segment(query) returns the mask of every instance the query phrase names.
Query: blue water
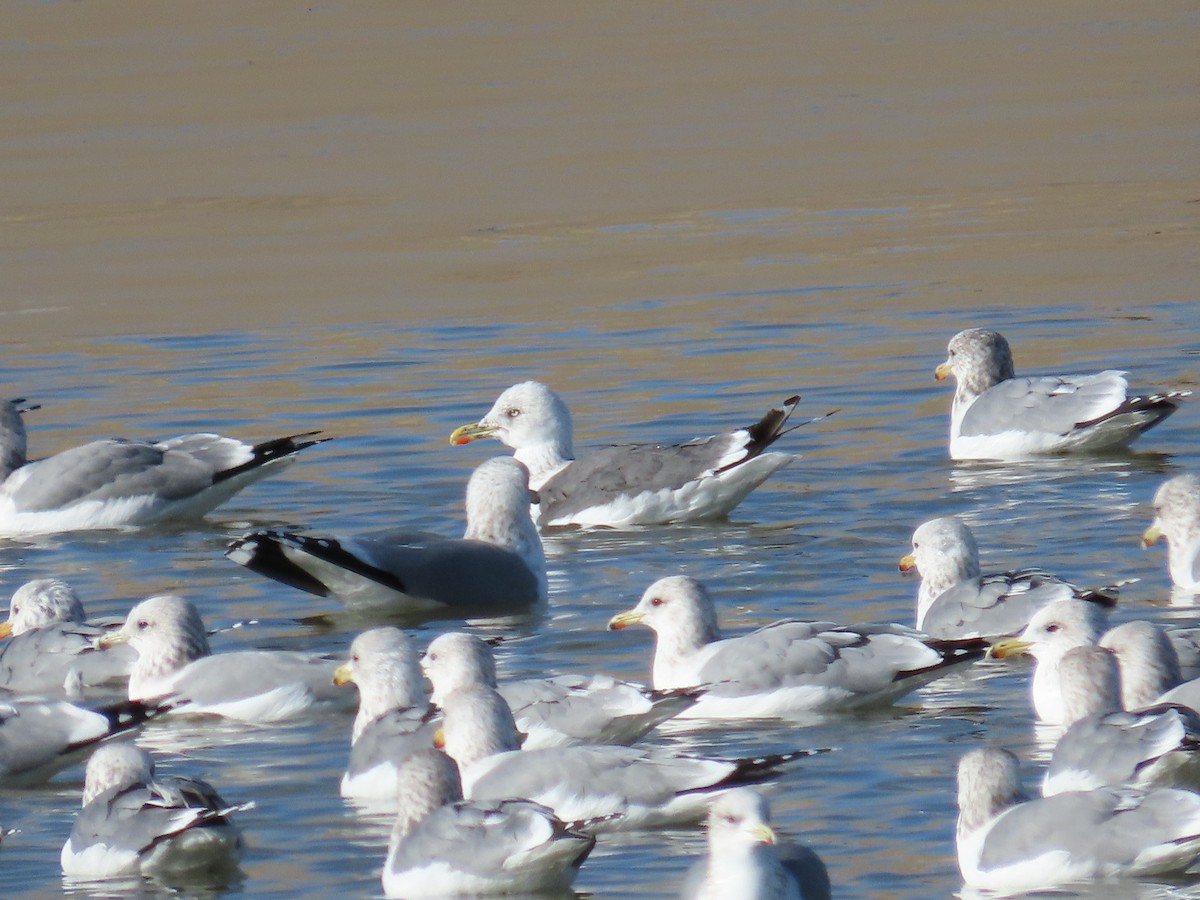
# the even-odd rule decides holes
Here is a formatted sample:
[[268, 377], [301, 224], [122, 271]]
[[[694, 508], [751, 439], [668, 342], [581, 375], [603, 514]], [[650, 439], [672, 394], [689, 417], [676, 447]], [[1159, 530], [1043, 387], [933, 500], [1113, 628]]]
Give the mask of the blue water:
[[[498, 651], [503, 676], [590, 670], [646, 680], [652, 636], [645, 629], [608, 634], [604, 623], [660, 576], [685, 571], [708, 583], [727, 633], [740, 633], [784, 615], [846, 621], [911, 621], [917, 584], [895, 570], [917, 524], [936, 515], [959, 513], [974, 527], [987, 568], [1039, 565], [1089, 586], [1134, 577], [1116, 616], [1192, 622], [1197, 610], [1172, 602], [1163, 549], [1139, 549], [1156, 484], [1178, 469], [1200, 469], [1200, 404], [1194, 403], [1145, 437], [1133, 455], [1010, 466], [954, 465], [944, 451], [951, 388], [931, 379], [950, 335], [969, 324], [989, 324], [1009, 335], [1020, 372], [1129, 368], [1140, 387], [1194, 387], [1200, 366], [1193, 305], [1132, 304], [1118, 316], [1071, 308], [912, 313], [901, 286], [829, 287], [787, 296], [700, 297], [608, 311], [614, 325], [469, 323], [417, 328], [390, 322], [343, 328], [77, 341], [48, 347], [7, 343], [0, 365], [2, 391], [43, 404], [28, 417], [33, 455], [47, 454], [98, 436], [156, 437], [203, 428], [255, 440], [318, 428], [335, 437], [192, 527], [135, 534], [60, 535], [26, 543], [0, 543], [0, 595], [32, 577], [58, 575], [74, 582], [92, 615], [119, 615], [150, 593], [177, 592], [192, 598], [212, 626], [254, 620], [216, 637], [216, 650], [265, 645], [341, 653], [365, 622], [340, 615], [337, 605], [259, 578], [222, 558], [224, 544], [251, 526], [276, 525], [342, 534], [388, 526], [413, 526], [453, 534], [461, 529], [461, 495], [471, 468], [502, 449], [497, 444], [447, 445], [450, 430], [485, 413], [499, 390], [526, 377], [542, 378], [562, 393], [575, 414], [576, 443], [685, 439], [750, 422], [792, 392], [804, 394], [798, 417], [840, 412], [783, 438], [782, 447], [804, 455], [752, 495], [727, 522], [627, 532], [560, 532], [546, 536], [552, 598], [544, 616], [485, 631], [511, 638]], [[987, 741], [1020, 753], [1032, 787], [1044, 752], [1031, 727], [1024, 665], [989, 663], [945, 679], [882, 713], [828, 718], [806, 727], [768, 723], [701, 729], [668, 728], [648, 742], [727, 756], [823, 745], [835, 751], [800, 762], [770, 791], [777, 824], [824, 856], [839, 897], [929, 898], [953, 895], [960, 887], [954, 854], [954, 767], [961, 752]], [[231, 800], [258, 804], [239, 818], [247, 837], [243, 881], [229, 891], [254, 896], [376, 896], [389, 823], [361, 818], [337, 796], [348, 747], [350, 717], [331, 716], [268, 729], [178, 722], [153, 723], [138, 740], [159, 754], [161, 769], [206, 776]], [[62, 890], [57, 857], [78, 805], [81, 770], [75, 767], [45, 789], [0, 792], [0, 823], [21, 829], [0, 847], [0, 897], [42, 895]], [[576, 890], [601, 897], [669, 897], [704, 840], [701, 831], [681, 829], [606, 837], [581, 871]], [[1192, 896], [1196, 889], [1122, 885], [1067, 896]], [[421, 645], [447, 625], [414, 628]]]

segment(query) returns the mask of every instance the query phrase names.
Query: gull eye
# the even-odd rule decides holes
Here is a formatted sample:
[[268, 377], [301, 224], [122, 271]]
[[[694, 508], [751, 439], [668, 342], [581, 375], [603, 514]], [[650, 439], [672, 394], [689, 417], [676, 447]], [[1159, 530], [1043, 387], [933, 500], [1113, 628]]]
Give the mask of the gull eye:
[[426, 657], [426, 661], [433, 662], [437, 660], [438, 656], [436, 652], [427, 652]]
[[1056, 623], [1052, 623], [1047, 625], [1045, 630], [1049, 633], [1054, 633], [1058, 631], [1061, 627]]
[[352, 654], [350, 660], [353, 663], [358, 663], [359, 661], [359, 655], [357, 654]]
[[521, 413], [520, 409], [516, 407], [510, 407], [505, 410], [505, 415], [510, 419], [518, 417]]
[[724, 814], [721, 818], [724, 822], [731, 825], [735, 825], [739, 824], [739, 817], [733, 814]]
[[140, 631], [144, 631], [150, 627], [150, 622], [145, 619], [140, 619], [136, 624], [136, 628]]
[[665, 601], [660, 597], [655, 596], [649, 601], [651, 606], [658, 607], [662, 606]]

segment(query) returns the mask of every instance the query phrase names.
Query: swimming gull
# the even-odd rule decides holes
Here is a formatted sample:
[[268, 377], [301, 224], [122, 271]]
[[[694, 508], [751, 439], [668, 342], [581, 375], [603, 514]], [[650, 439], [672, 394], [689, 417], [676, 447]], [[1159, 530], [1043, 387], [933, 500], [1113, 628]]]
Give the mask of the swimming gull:
[[382, 875], [383, 892], [389, 897], [419, 898], [469, 895], [558, 893], [567, 890], [595, 843], [595, 837], [563, 822], [544, 806], [522, 799], [506, 799], [491, 803], [464, 802], [457, 767], [445, 754], [433, 748], [416, 752], [401, 763], [396, 818]]
[[591, 830], [635, 829], [701, 821], [710, 802], [722, 792], [737, 785], [767, 779], [783, 764], [820, 751], [814, 750], [732, 759], [716, 759], [614, 745], [577, 745], [521, 751], [516, 725], [505, 701], [495, 690], [481, 685], [457, 690], [442, 699], [444, 717], [440, 736], [446, 752], [459, 764], [465, 796], [479, 800], [517, 796], [548, 805], [564, 821], [594, 820]]
[[679, 896], [682, 900], [724, 900], [728, 898], [754, 898], [758, 900], [831, 900], [831, 885], [827, 869], [817, 854], [808, 847], [781, 838], [771, 825], [769, 806], [764, 796], [749, 788], [740, 788], [726, 793], [711, 805], [707, 820], [707, 856], [689, 869]]
[[466, 532], [461, 539], [397, 528], [350, 538], [316, 537], [277, 531], [253, 532], [232, 543], [226, 553], [230, 559], [263, 575], [318, 596], [335, 596], [351, 607], [384, 608], [391, 612], [439, 616], [505, 614], [520, 611], [546, 599], [547, 587], [543, 549], [538, 531], [530, 518], [526, 467], [509, 457], [497, 457], [479, 465], [469, 480], [466, 493]]
[[155, 707], [143, 703], [126, 701], [91, 707], [80, 706], [63, 700], [19, 698], [0, 702], [0, 786], [23, 786], [43, 783], [56, 773], [94, 750], [104, 741], [139, 727], [156, 713]]
[[1200, 475], [1185, 474], [1171, 478], [1158, 487], [1153, 500], [1155, 519], [1142, 535], [1142, 545], [1148, 548], [1162, 538], [1167, 539], [1169, 572], [1173, 583], [1180, 588], [1200, 593]]
[[479, 637], [464, 633], [445, 633], [432, 640], [420, 662], [433, 687], [432, 701], [437, 705], [443, 697], [459, 689], [479, 684], [498, 689], [511, 709], [518, 728], [525, 736], [521, 746], [526, 750], [583, 743], [631, 744], [661, 723], [694, 704], [702, 692], [697, 690], [656, 691], [604, 675], [568, 675], [497, 682], [495, 662], [491, 647]]
[[25, 428], [18, 402], [0, 400], [0, 534], [9, 536], [77, 530], [119, 528], [201, 517], [247, 486], [284, 467], [301, 450], [320, 442], [315, 432], [291, 435], [254, 445], [212, 433], [187, 434], [156, 442], [115, 439], [94, 441], [37, 461], [27, 461]]
[[390, 809], [396, 800], [398, 767], [407, 756], [419, 749], [433, 747], [434, 724], [416, 651], [407, 635], [398, 628], [388, 626], [368, 630], [355, 637], [350, 646], [349, 659], [334, 671], [334, 682], [339, 686], [352, 683], [358, 687], [359, 707], [353, 726], [350, 757], [340, 785], [341, 796]]
[[122, 628], [100, 638], [101, 646], [129, 642], [139, 654], [129, 680], [129, 699], [155, 702], [175, 713], [216, 715], [247, 722], [275, 722], [306, 714], [317, 705], [346, 705], [354, 699], [345, 697], [332, 682], [337, 662], [320, 657], [293, 651], [248, 650], [212, 654], [202, 620], [191, 602], [175, 595], [161, 595], [144, 600], [132, 608]]
[[82, 604], [71, 586], [59, 579], [37, 579], [20, 586], [11, 598], [8, 621], [0, 624], [0, 637], [10, 638], [0, 645], [0, 688], [16, 693], [78, 697], [89, 693], [89, 689], [124, 686], [137, 655], [128, 647], [100, 648], [94, 643], [107, 631], [104, 627], [86, 622]]
[[689, 576], [669, 576], [650, 585], [635, 608], [613, 616], [607, 627], [618, 630], [640, 622], [657, 633], [652, 678], [655, 689], [706, 687], [706, 692], [679, 718], [743, 718], [784, 717], [800, 713], [888, 704], [960, 665], [983, 657], [987, 646], [982, 640], [946, 641], [928, 638], [910, 629], [889, 625], [841, 626], [828, 622], [778, 621], [745, 635], [722, 639], [714, 606], [704, 586]]
[[719, 518], [726, 515], [772, 474], [794, 458], [791, 454], [764, 452], [788, 429], [784, 427], [800, 397], [792, 396], [751, 426], [675, 445], [655, 444], [622, 445], [596, 449], [577, 459], [573, 451], [571, 417], [563, 400], [544, 384], [530, 380], [505, 389], [482, 420], [459, 427], [451, 434], [450, 443], [461, 444], [491, 436], [514, 450], [514, 456], [530, 469], [530, 484], [538, 497], [537, 521], [541, 527], [569, 525], [618, 527], [662, 524]]
[[1200, 785], [1200, 715], [1185, 707], [1163, 704], [1133, 711], [1122, 710], [1121, 671], [1115, 654], [1101, 646], [1083, 646], [1068, 651], [1058, 665], [1067, 730], [1057, 741], [1043, 781], [1042, 794], [1047, 796], [1072, 790], [1089, 790], [1104, 786]]
[[995, 748], [977, 748], [963, 754], [958, 767], [957, 855], [961, 872], [967, 886], [1001, 892], [1022, 892], [1089, 880], [1183, 873], [1200, 855], [1200, 795], [1171, 788], [1160, 788], [1146, 792], [1129, 788], [1071, 792], [1028, 800], [1021, 787], [1018, 759], [1009, 751]]
[[1061, 660], [1070, 649], [1097, 644], [1107, 626], [1107, 612], [1095, 604], [1074, 599], [1056, 601], [1036, 612], [1020, 636], [995, 642], [989, 651], [996, 659], [1027, 654], [1034, 657], [1036, 665], [1031, 684], [1032, 705], [1039, 719], [1046, 724], [1063, 725], [1066, 719], [1059, 674]]
[[916, 628], [932, 636], [941, 638], [994, 637], [1014, 634], [1022, 630], [1036, 611], [1054, 601], [1073, 597], [1111, 607], [1117, 603], [1117, 585], [1095, 589], [1082, 589], [1040, 569], [1033, 568], [982, 575], [976, 541], [968, 526], [956, 517], [941, 517], [924, 522], [912, 534], [913, 551], [900, 559], [899, 566], [903, 572], [916, 568], [921, 576], [917, 602]]
[[140, 874], [167, 881], [198, 879], [211, 883], [228, 879], [236, 870], [243, 843], [240, 831], [230, 818], [233, 813], [252, 808], [253, 804], [228, 805], [208, 782], [181, 776], [156, 776], [151, 756], [131, 743], [108, 745], [97, 750], [87, 764], [82, 807], [59, 857], [64, 875], [82, 879], [110, 878]]
[[1010, 347], [1005, 338], [991, 329], [973, 328], [957, 333], [948, 344], [949, 358], [935, 369], [938, 381], [953, 375], [957, 382], [951, 413], [950, 454], [953, 459], [1013, 460], [1040, 454], [1099, 451], [1124, 447], [1173, 412], [1188, 390], [1129, 396], [1124, 372], [1108, 370], [1092, 375], [1016, 377]]

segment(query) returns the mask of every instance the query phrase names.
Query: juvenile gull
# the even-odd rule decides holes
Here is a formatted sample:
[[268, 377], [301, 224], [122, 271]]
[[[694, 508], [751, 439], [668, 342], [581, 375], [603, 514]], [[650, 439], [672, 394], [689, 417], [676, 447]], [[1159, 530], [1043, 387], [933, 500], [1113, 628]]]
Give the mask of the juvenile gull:
[[781, 840], [771, 825], [769, 809], [765, 798], [751, 788], [739, 788], [726, 793], [711, 805], [707, 820], [707, 857], [690, 867], [679, 895], [682, 900], [725, 900], [730, 897], [750, 900], [831, 900], [831, 884], [825, 865], [812, 849], [787, 840]]
[[339, 686], [352, 683], [358, 687], [359, 707], [353, 726], [350, 758], [340, 786], [340, 793], [344, 797], [389, 807], [396, 801], [398, 766], [412, 753], [423, 748], [432, 748], [435, 729], [416, 652], [407, 636], [396, 627], [381, 627], [361, 633], [351, 643], [348, 661], [334, 671], [334, 682]]
[[193, 878], [213, 883], [234, 874], [242, 848], [242, 835], [229, 816], [254, 804], [228, 805], [207, 782], [179, 776], [155, 777], [153, 759], [144, 751], [129, 743], [104, 746], [95, 752], [87, 765], [82, 806], [59, 858], [65, 876], [87, 879], [109, 878], [141, 874], [168, 881]]
[[563, 822], [544, 806], [522, 799], [506, 799], [491, 803], [464, 802], [457, 767], [446, 755], [432, 748], [413, 753], [400, 766], [396, 818], [382, 875], [383, 892], [389, 897], [417, 898], [471, 895], [557, 893], [567, 890], [595, 843], [595, 837]]
[[216, 715], [247, 722], [274, 722], [306, 714], [316, 705], [346, 705], [347, 699], [333, 683], [334, 661], [298, 652], [259, 650], [236, 651], [212, 655], [201, 618], [193, 605], [181, 596], [163, 595], [144, 600], [131, 610], [122, 628], [101, 638], [101, 645], [129, 642], [139, 654], [129, 680], [129, 699], [155, 702], [169, 708], [170, 712]]
[[818, 751], [801, 751], [751, 758], [715, 759], [615, 745], [581, 745], [521, 751], [516, 726], [508, 706], [494, 689], [479, 686], [457, 690], [443, 699], [442, 742], [447, 753], [459, 764], [465, 796], [479, 800], [518, 796], [547, 805], [563, 820], [595, 820], [591, 830], [635, 829], [701, 821], [712, 799], [731, 787], [768, 778], [783, 764]]
[[800, 397], [792, 396], [751, 426], [675, 445], [655, 444], [624, 445], [594, 449], [577, 459], [573, 451], [571, 415], [562, 399], [543, 383], [527, 381], [506, 389], [481, 421], [458, 427], [449, 438], [454, 445], [492, 436], [514, 450], [514, 456], [530, 469], [530, 485], [538, 497], [537, 523], [542, 527], [568, 525], [620, 527], [715, 519], [726, 515], [774, 472], [795, 458], [789, 454], [764, 452], [788, 429], [784, 427]]
[[928, 638], [901, 626], [841, 626], [828, 622], [778, 621], [743, 636], [721, 638], [715, 608], [704, 586], [689, 576], [669, 576], [650, 585], [634, 609], [614, 616], [607, 626], [614, 631], [641, 622], [657, 633], [652, 678], [656, 690], [699, 687], [708, 689], [680, 718], [743, 718], [784, 717], [798, 713], [888, 704], [947, 672], [954, 667], [983, 657], [986, 645], [981, 640], [945, 641]]
[[255, 531], [230, 544], [226, 556], [256, 572], [318, 596], [334, 596], [354, 608], [381, 608], [411, 614], [460, 616], [513, 613], [547, 599], [547, 583], [543, 550], [538, 530], [529, 517], [530, 497], [525, 466], [509, 457], [497, 457], [479, 465], [469, 480], [466, 493], [466, 532], [461, 539], [402, 529], [392, 529], [351, 538], [315, 537], [279, 531]]
[[438, 705], [444, 697], [459, 689], [480, 685], [498, 689], [511, 708], [517, 727], [525, 736], [521, 746], [527, 750], [584, 743], [631, 744], [659, 724], [694, 704], [701, 692], [691, 690], [653, 691], [636, 684], [601, 675], [587, 676], [572, 675], [507, 681], [497, 685], [495, 662], [491, 647], [479, 637], [464, 633], [444, 633], [431, 642], [420, 662], [433, 687], [432, 701]]
[[37, 579], [20, 586], [11, 598], [8, 621], [0, 624], [0, 637], [10, 639], [0, 644], [0, 688], [16, 693], [64, 696], [78, 696], [87, 693], [87, 689], [123, 685], [127, 680], [137, 655], [129, 647], [99, 648], [95, 642], [107, 631], [103, 627], [86, 622], [82, 603], [70, 585], [60, 579]]
[[1165, 875], [1184, 872], [1200, 855], [1200, 795], [1165, 787], [1146, 792], [1128, 788], [1065, 793], [1029, 801], [1021, 787], [1018, 760], [1010, 751], [980, 747], [963, 754], [958, 767], [957, 855], [962, 876], [968, 886], [1000, 892], [1026, 892], [1068, 883], [1112, 878]]
[[155, 714], [155, 708], [142, 703], [125, 701], [96, 707], [84, 707], [64, 701], [25, 698], [0, 702], [0, 786], [23, 786], [43, 783], [56, 773], [94, 750], [105, 740], [137, 728]]
[[1031, 685], [1031, 700], [1038, 718], [1046, 724], [1061, 725], [1066, 721], [1059, 670], [1062, 659], [1070, 649], [1097, 644], [1107, 626], [1106, 611], [1094, 604], [1074, 599], [1056, 601], [1036, 612], [1019, 637], [1005, 639], [992, 644], [990, 654], [998, 659], [1027, 653], [1035, 658], [1036, 666]]
[[1164, 537], [1167, 541], [1169, 571], [1173, 583], [1180, 588], [1200, 593], [1200, 475], [1185, 474], [1171, 478], [1158, 487], [1154, 497], [1155, 519], [1142, 535], [1143, 546], [1149, 547]]
[[915, 530], [912, 539], [913, 552], [901, 558], [899, 567], [904, 573], [916, 567], [921, 577], [916, 612], [916, 629], [939, 638], [993, 637], [1015, 634], [1023, 629], [1037, 610], [1056, 600], [1074, 598], [1112, 607], [1117, 603], [1117, 588], [1082, 589], [1051, 574], [1033, 568], [982, 575], [976, 541], [968, 526], [956, 517], [942, 517], [926, 521]]
[[1200, 785], [1200, 716], [1185, 707], [1163, 704], [1127, 712], [1122, 709], [1120, 668], [1115, 654], [1099, 645], [1074, 648], [1065, 654], [1058, 668], [1067, 730], [1057, 742], [1041, 788], [1045, 796], [1072, 790], [1090, 790], [1105, 786]]
[[19, 401], [0, 401], [0, 536], [140, 526], [201, 517], [245, 487], [282, 468], [301, 450], [320, 442], [313, 432], [288, 436], [253, 445], [211, 433], [186, 434], [159, 442], [112, 439], [94, 441], [33, 462], [26, 458], [26, 434]]
[[1175, 391], [1129, 397], [1125, 372], [1108, 370], [1092, 375], [1016, 377], [1009, 343], [996, 331], [973, 327], [956, 334], [948, 344], [949, 358], [935, 369], [935, 377], [940, 381], [951, 375], [958, 381], [951, 411], [950, 454], [953, 459], [1016, 459], [1043, 454], [1100, 451], [1124, 447], [1175, 411], [1179, 400], [1191, 392]]

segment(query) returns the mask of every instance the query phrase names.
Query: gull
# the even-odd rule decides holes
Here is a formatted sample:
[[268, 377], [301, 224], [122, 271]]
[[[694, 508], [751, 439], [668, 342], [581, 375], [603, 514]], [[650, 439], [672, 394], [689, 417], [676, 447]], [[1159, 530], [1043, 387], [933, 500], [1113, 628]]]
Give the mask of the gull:
[[156, 442], [119, 439], [96, 440], [37, 461], [28, 461], [21, 401], [0, 400], [0, 535], [11, 536], [81, 530], [134, 527], [202, 517], [242, 489], [288, 464], [300, 450], [321, 442], [313, 432], [292, 435], [253, 445], [211, 433], [187, 434]]
[[1031, 891], [1073, 882], [1122, 877], [1155, 876], [1185, 872], [1200, 855], [1200, 795], [1165, 787], [1146, 792], [1128, 788], [1070, 792], [1028, 800], [1021, 787], [1018, 759], [1009, 751], [995, 748], [977, 748], [964, 754], [958, 765], [958, 815], [956, 839], [959, 866], [965, 882], [970, 887], [1008, 893]]
[[207, 782], [180, 776], [155, 777], [153, 758], [136, 746], [127, 743], [102, 746], [90, 759], [86, 769], [82, 808], [59, 855], [63, 873], [71, 878], [94, 879], [144, 875], [167, 881], [196, 879], [211, 882], [229, 878], [236, 869], [243, 843], [240, 831], [230, 818], [233, 813], [252, 808], [254, 804], [228, 805]]
[[1074, 598], [1112, 607], [1117, 603], [1117, 585], [1096, 589], [1082, 589], [1042, 570], [1033, 568], [982, 575], [976, 541], [968, 526], [956, 517], [940, 517], [925, 522], [914, 531], [912, 538], [913, 551], [900, 559], [899, 568], [904, 573], [916, 567], [921, 577], [915, 623], [917, 629], [937, 638], [992, 637], [1015, 634], [1024, 628], [1037, 610], [1056, 600]]
[[1179, 400], [1191, 394], [1185, 390], [1129, 396], [1124, 371], [1108, 370], [1092, 375], [1016, 377], [1011, 350], [1005, 338], [993, 330], [975, 327], [957, 333], [949, 342], [947, 360], [936, 368], [935, 377], [940, 381], [953, 374], [957, 382], [951, 413], [950, 454], [953, 459], [1009, 460], [1044, 454], [1099, 451], [1122, 448], [1175, 411]]
[[767, 778], [783, 764], [819, 751], [800, 751], [747, 758], [717, 759], [614, 745], [578, 745], [521, 751], [517, 729], [508, 705], [496, 690], [481, 685], [455, 691], [443, 699], [442, 746], [459, 765], [465, 795], [475, 801], [517, 796], [547, 805], [564, 821], [594, 821], [590, 830], [636, 829], [701, 821], [710, 802], [726, 789]]
[[1067, 731], [1057, 741], [1042, 786], [1043, 796], [1114, 785], [1145, 787], [1164, 784], [1186, 786], [1200, 784], [1200, 716], [1186, 707], [1163, 704], [1126, 712], [1122, 709], [1121, 672], [1116, 655], [1102, 646], [1081, 646], [1068, 651], [1058, 665]]
[[702, 692], [691, 690], [652, 691], [644, 686], [602, 675], [584, 676], [570, 675], [509, 681], [497, 684], [494, 654], [488, 643], [473, 635], [453, 631], [436, 637], [429, 645], [420, 663], [433, 687], [432, 702], [440, 705], [442, 698], [462, 688], [483, 685], [498, 690], [510, 706], [518, 729], [525, 735], [522, 746], [526, 750], [583, 743], [600, 744], [631, 744], [661, 723], [694, 704]]
[[751, 426], [679, 444], [641, 444], [598, 448], [577, 459], [573, 451], [571, 415], [562, 399], [544, 384], [528, 380], [504, 390], [482, 420], [456, 428], [449, 440], [456, 445], [491, 436], [514, 450], [514, 456], [529, 468], [531, 488], [538, 494], [537, 523], [543, 527], [568, 525], [618, 527], [665, 524], [724, 517], [769, 476], [795, 458], [790, 454], [764, 452], [788, 429], [784, 427], [800, 397], [792, 396]]
[[728, 898], [752, 898], [756, 900], [831, 900], [831, 884], [825, 865], [813, 850], [780, 838], [771, 825], [768, 805], [764, 796], [749, 788], [739, 788], [726, 793], [711, 805], [707, 820], [708, 857], [690, 867], [679, 897], [683, 900], [724, 900]]
[[461, 539], [397, 528], [353, 537], [318, 537], [278, 531], [255, 531], [230, 544], [225, 556], [258, 573], [319, 596], [334, 596], [353, 608], [385, 608], [391, 612], [432, 615], [505, 614], [528, 608], [547, 599], [545, 561], [539, 533], [529, 517], [528, 473], [523, 465], [509, 457], [496, 457], [481, 464], [470, 477], [466, 492], [466, 531]]
[[1142, 535], [1143, 546], [1149, 547], [1164, 537], [1168, 545], [1168, 567], [1173, 584], [1185, 590], [1200, 593], [1200, 475], [1185, 474], [1171, 478], [1158, 487], [1153, 500], [1155, 519]]
[[350, 758], [340, 785], [341, 796], [389, 807], [395, 802], [398, 783], [398, 768], [405, 758], [422, 748], [432, 748], [435, 729], [416, 651], [408, 637], [400, 629], [388, 626], [365, 631], [352, 641], [348, 661], [334, 670], [334, 683], [339, 686], [352, 683], [358, 687], [359, 707], [353, 726]]
[[804, 712], [856, 708], [890, 703], [958, 666], [983, 657], [986, 645], [982, 640], [940, 641], [899, 626], [841, 626], [828, 622], [778, 621], [745, 635], [722, 639], [713, 602], [702, 584], [689, 576], [670, 576], [652, 583], [634, 609], [613, 616], [607, 627], [616, 631], [640, 622], [657, 633], [651, 681], [657, 690], [703, 687], [707, 690], [680, 718], [743, 718], [784, 717]]
[[1139, 708], [1159, 703], [1178, 704], [1200, 712], [1200, 678], [1185, 679], [1180, 650], [1189, 651], [1195, 649], [1192, 642], [1179, 640], [1180, 630], [1189, 636], [1192, 630], [1166, 629], [1157, 624], [1143, 621], [1128, 622], [1109, 630], [1100, 640], [1101, 645], [1111, 650], [1119, 660], [1122, 676], [1122, 693], [1126, 708]]
[[26, 583], [13, 592], [7, 621], [0, 623], [0, 638], [9, 638], [0, 648], [0, 688], [16, 693], [75, 696], [85, 693], [87, 689], [125, 684], [137, 656], [129, 647], [99, 648], [95, 642], [107, 631], [104, 627], [86, 622], [82, 604], [72, 587], [62, 579], [36, 579]]
[[161, 595], [139, 602], [129, 613], [123, 627], [100, 638], [101, 646], [129, 642], [139, 654], [129, 680], [129, 699], [158, 703], [173, 713], [216, 715], [247, 722], [277, 722], [308, 713], [315, 705], [340, 705], [346, 701], [332, 681], [337, 662], [299, 652], [251, 650], [212, 654], [200, 615], [188, 600], [174, 595]]
[[1118, 661], [1121, 674], [1122, 705], [1127, 709], [1138, 709], [1160, 702], [1168, 692], [1184, 683], [1178, 654], [1167, 630], [1161, 626], [1144, 620], [1133, 620], [1111, 628], [1100, 637], [1098, 644], [1111, 651]]
[[1063, 725], [1066, 718], [1058, 668], [1066, 653], [1075, 647], [1097, 645], [1107, 626], [1107, 615], [1105, 610], [1092, 603], [1070, 599], [1056, 601], [1038, 611], [1018, 637], [1004, 639], [994, 643], [988, 653], [997, 659], [1027, 654], [1034, 657], [1036, 665], [1031, 685], [1032, 704], [1039, 720], [1050, 725]]
[[93, 707], [85, 707], [62, 700], [20, 698], [0, 702], [0, 786], [24, 786], [44, 783], [54, 774], [93, 751], [104, 741], [137, 728], [157, 713], [156, 708], [143, 703], [126, 701]]
[[556, 817], [549, 808], [523, 799], [506, 799], [490, 803], [464, 801], [457, 767], [443, 752], [430, 748], [414, 752], [399, 765], [398, 810], [381, 879], [386, 897], [409, 898], [504, 894], [530, 894], [567, 891], [597, 839]]

